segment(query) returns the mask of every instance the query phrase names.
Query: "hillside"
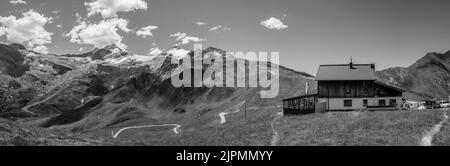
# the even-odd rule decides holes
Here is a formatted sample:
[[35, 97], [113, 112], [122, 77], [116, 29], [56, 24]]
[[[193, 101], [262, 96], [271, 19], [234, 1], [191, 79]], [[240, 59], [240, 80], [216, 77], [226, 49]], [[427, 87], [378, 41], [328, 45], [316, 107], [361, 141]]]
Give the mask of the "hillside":
[[[34, 117], [24, 123], [33, 126], [40, 126], [49, 130], [60, 130], [110, 138], [111, 132], [125, 127], [147, 125], [175, 123], [181, 126], [180, 131], [185, 134], [198, 132], [206, 127], [222, 127], [228, 121], [232, 121], [236, 128], [240, 128], [231, 114], [245, 112], [251, 122], [250, 126], [255, 126], [267, 125], [266, 120], [270, 120], [275, 113], [274, 109], [281, 106], [281, 99], [304, 94], [306, 81], [311, 85], [316, 84], [312, 76], [303, 72], [299, 72], [280, 66], [280, 94], [274, 99], [260, 99], [261, 88], [222, 88], [218, 87], [206, 88], [173, 87], [170, 77], [178, 66], [170, 63], [171, 59], [180, 57], [171, 53], [184, 49], [176, 47], [170, 49], [154, 57], [140, 56], [126, 52], [113, 45], [78, 55], [67, 55], [61, 56], [49, 54], [41, 54], [26, 50], [16, 50], [24, 48], [19, 45], [5, 46], [9, 51], [14, 51], [23, 58], [12, 62], [29, 66], [21, 76], [14, 77], [4, 70], [0, 75], [11, 80], [4, 82], [4, 94], [17, 94], [21, 90], [33, 91], [32, 95], [15, 96], [7, 101], [18, 101], [25, 96], [29, 97], [20, 104], [9, 104], [8, 108], [2, 111], [2, 117], [13, 119], [18, 119], [26, 117]], [[214, 56], [225, 58], [226, 52], [217, 48], [210, 47], [202, 51], [202, 57], [206, 58]], [[248, 73], [248, 62], [246, 62], [246, 69], [236, 68], [238, 70], [246, 70], [246, 78], [256, 78], [259, 73]], [[173, 134], [163, 127], [150, 128], [165, 133], [168, 138], [172, 138]], [[257, 137], [259, 130], [255, 130], [241, 136], [247, 137]], [[214, 64], [204, 65], [202, 73], [211, 68], [220, 67]], [[128, 131], [119, 136], [139, 140], [140, 136], [127, 137]], [[188, 51], [187, 56], [194, 58], [192, 62], [196, 60], [203, 60], [193, 56], [193, 51]], [[16, 82], [18, 88], [14, 89], [8, 86], [12, 82]], [[145, 134], [148, 129], [137, 130]], [[226, 126], [226, 130], [232, 129]]]
[[144, 145], [141, 143], [132, 141], [124, 140], [116, 140], [105, 138], [99, 138], [89, 137], [85, 135], [72, 133], [63, 131], [51, 131], [33, 126], [29, 126], [18, 122], [6, 120], [0, 118], [0, 146], [114, 146], [131, 146]]
[[[1, 116], [15, 121], [0, 119], [0, 145], [7, 145], [417, 145], [425, 132], [435, 124], [441, 120], [442, 113], [436, 111], [426, 112], [381, 112], [329, 113], [292, 117], [281, 117], [281, 99], [304, 94], [306, 82], [313, 88], [309, 91], [315, 91], [316, 83], [311, 75], [279, 66], [280, 94], [274, 99], [260, 99], [261, 88], [247, 87], [243, 88], [207, 87], [197, 88], [183, 87], [177, 88], [172, 85], [170, 77], [178, 66], [171, 63], [171, 59], [181, 57], [172, 53], [185, 50], [176, 46], [153, 57], [143, 56], [128, 53], [113, 45], [78, 55], [63, 55], [41, 54], [23, 49], [20, 45], [3, 45], [2, 63], [12, 66], [16, 65], [25, 66], [24, 71], [19, 73], [11, 73], [6, 67], [1, 72]], [[443, 54], [431, 53], [407, 68], [391, 68], [377, 73], [381, 80], [407, 89], [406, 98], [419, 99], [448, 95], [448, 65], [449, 53]], [[202, 58], [226, 58], [226, 51], [216, 48], [210, 47], [202, 51]], [[448, 136], [441, 134], [448, 132], [445, 124], [442, 133], [437, 134], [433, 143], [439, 145], [448, 145]], [[213, 64], [203, 65], [202, 73], [209, 69], [223, 67], [224, 71], [230, 70], [223, 66]], [[234, 68], [246, 71], [246, 78], [254, 78], [260, 73], [249, 73], [247, 69], [250, 62], [246, 61], [246, 69]], [[187, 51], [186, 56], [192, 56], [194, 62], [200, 57], [194, 57], [193, 51]], [[15, 55], [20, 58], [14, 58], [9, 55]], [[199, 69], [191, 69], [193, 73]]]
[[[104, 64], [98, 66], [95, 76], [99, 79], [98, 84], [93, 90], [105, 89], [103, 93], [99, 93], [95, 99], [89, 101], [84, 105], [74, 110], [70, 110], [43, 123], [42, 127], [49, 127], [69, 129], [77, 132], [94, 131], [136, 125], [174, 123], [184, 125], [196, 125], [200, 121], [205, 120], [205, 123], [214, 123], [219, 117], [219, 113], [223, 112], [232, 107], [245, 103], [245, 107], [255, 109], [280, 106], [280, 102], [284, 97], [299, 95], [304, 93], [305, 83], [315, 84], [310, 76], [284, 68], [280, 68], [280, 93], [278, 97], [273, 99], [262, 99], [258, 96], [262, 88], [221, 88], [217, 87], [209, 88], [205, 87], [199, 88], [194, 88], [186, 87], [176, 88], [171, 84], [170, 75], [177, 66], [169, 63], [173, 56], [163, 52], [159, 57], [166, 57], [161, 67], [156, 69], [151, 68], [150, 65], [127, 67]], [[214, 48], [208, 48], [202, 53], [205, 55], [211, 51], [222, 52], [221, 50]], [[202, 72], [204, 72], [210, 67], [218, 67], [213, 65], [206, 65]], [[247, 73], [247, 77], [254, 77], [257, 75], [250, 75]], [[223, 52], [220, 56], [226, 56]], [[192, 52], [188, 55], [193, 56]]]
[[385, 82], [399, 86], [407, 90], [408, 91], [405, 95], [406, 98], [410, 100], [438, 99], [448, 99], [450, 92], [450, 51], [442, 54], [440, 53], [430, 53], [420, 59], [409, 67], [403, 68], [401, 67], [391, 68], [378, 72], [377, 73], [379, 79]]
[[[85, 75], [86, 63], [82, 61], [72, 58], [67, 58], [62, 56], [50, 54], [42, 54], [27, 50], [21, 44], [4, 45], [2, 44], [0, 48], [0, 52], [2, 52], [0, 61], [2, 68], [0, 71], [0, 90], [3, 91], [2, 98], [9, 98], [9, 102], [3, 102], [2, 105], [10, 105], [9, 108], [5, 108], [1, 110], [0, 115], [2, 117], [14, 118], [16, 116], [34, 116], [34, 113], [27, 111], [21, 111], [21, 108], [28, 104], [42, 100], [56, 91], [62, 86], [71, 83], [73, 79], [81, 75]], [[11, 96], [5, 96], [6, 91]]]

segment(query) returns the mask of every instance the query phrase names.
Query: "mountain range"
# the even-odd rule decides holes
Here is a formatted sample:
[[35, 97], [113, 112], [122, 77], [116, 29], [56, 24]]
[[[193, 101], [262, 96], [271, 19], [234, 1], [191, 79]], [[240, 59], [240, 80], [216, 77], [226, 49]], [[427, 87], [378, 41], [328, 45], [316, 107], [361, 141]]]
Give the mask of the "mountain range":
[[[292, 70], [282, 66], [274, 66], [279, 68], [280, 84], [280, 93], [275, 99], [260, 99], [260, 92], [262, 88], [231, 88], [207, 87], [197, 88], [183, 87], [177, 88], [172, 85], [170, 77], [178, 66], [171, 63], [171, 59], [180, 57], [174, 54], [185, 49], [175, 47], [164, 51], [160, 54], [155, 56], [142, 56], [129, 53], [114, 45], [81, 54], [71, 54], [63, 55], [43, 54], [27, 50], [19, 44], [8, 45], [0, 44], [0, 79], [0, 87], [2, 104], [0, 116], [12, 120], [25, 121], [24, 124], [55, 130], [63, 130], [72, 133], [85, 133], [96, 136], [110, 137], [111, 132], [125, 127], [152, 124], [180, 124], [194, 135], [195, 131], [205, 127], [217, 126], [224, 123], [226, 115], [234, 112], [254, 110], [249, 115], [255, 118], [270, 117], [280, 109], [282, 98], [305, 94], [305, 84], [315, 85], [314, 77], [306, 73]], [[226, 57], [226, 51], [211, 47], [202, 51], [203, 57], [212, 52], [214, 56]], [[258, 73], [250, 73], [245, 69], [235, 68], [239, 70], [245, 70], [247, 78], [256, 77]], [[187, 51], [186, 56], [191, 56], [195, 62], [194, 51]], [[209, 68], [214, 67], [214, 63], [210, 65], [204, 65], [203, 72]], [[245, 67], [248, 68], [248, 60]]]
[[416, 61], [416, 62], [408, 67], [397, 67], [391, 68], [377, 72], [378, 78], [383, 81], [390, 84], [398, 86], [406, 90], [405, 97], [406, 99], [419, 101], [426, 100], [448, 100], [450, 93], [450, 51], [444, 53], [429, 53], [425, 56]]
[[[281, 111], [281, 99], [306, 94], [305, 89], [308, 83], [312, 94], [316, 91], [314, 76], [281, 66], [274, 66], [279, 68], [280, 92], [276, 98], [270, 99], [259, 98], [262, 88], [247, 87], [243, 88], [217, 87], [207, 88], [174, 87], [171, 82], [171, 77], [178, 65], [171, 63], [172, 58], [180, 58], [180, 52], [193, 58], [192, 62], [197, 60], [193, 52], [179, 47], [174, 47], [154, 56], [143, 56], [129, 53], [113, 45], [80, 54], [69, 54], [63, 55], [43, 54], [28, 50], [20, 44], [0, 44], [0, 117], [10, 120], [10, 129], [21, 125], [44, 128], [53, 131], [64, 131], [68, 133], [87, 135], [102, 140], [100, 144], [109, 144], [115, 140], [106, 141], [102, 138], [119, 137], [120, 132], [129, 127], [144, 127], [149, 125], [178, 126], [182, 129], [174, 128], [176, 134], [183, 133], [183, 140], [176, 139], [173, 132], [164, 132], [147, 129], [128, 131], [122, 137], [142, 141], [146, 144], [159, 145], [208, 145], [247, 144], [264, 145], [268, 142], [261, 142], [261, 134], [266, 135], [267, 122], [277, 113]], [[396, 67], [376, 72], [380, 81], [406, 89], [405, 98], [411, 100], [446, 99], [450, 93], [450, 51], [444, 54], [430, 53], [409, 67]], [[212, 47], [202, 50], [202, 61], [212, 57], [207, 55], [226, 57], [226, 51]], [[257, 77], [257, 73], [248, 73], [248, 61], [246, 61], [246, 69], [234, 68], [246, 71], [246, 78]], [[203, 65], [202, 74], [208, 69], [217, 66], [213, 64]], [[0, 140], [18, 141], [16, 137], [9, 135]], [[96, 139], [85, 138], [84, 144], [92, 143]], [[209, 137], [216, 137], [219, 142], [211, 143]], [[32, 139], [28, 142], [37, 142], [28, 136], [20, 139]], [[232, 115], [244, 111], [244, 115]], [[120, 144], [130, 144], [127, 140]], [[249, 128], [241, 128], [242, 124]]]

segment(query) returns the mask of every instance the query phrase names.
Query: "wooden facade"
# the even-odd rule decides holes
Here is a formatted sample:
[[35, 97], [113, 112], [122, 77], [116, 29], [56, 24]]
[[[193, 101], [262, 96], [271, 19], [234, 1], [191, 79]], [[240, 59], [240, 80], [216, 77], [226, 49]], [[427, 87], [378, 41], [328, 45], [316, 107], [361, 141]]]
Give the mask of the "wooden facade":
[[387, 85], [380, 82], [375, 82], [374, 86], [375, 96], [373, 97], [402, 97], [403, 95], [403, 90]]
[[314, 113], [317, 101], [317, 95], [315, 94], [311, 95], [301, 96], [297, 97], [283, 100], [283, 104], [284, 114], [287, 115], [291, 114], [295, 115], [302, 114], [307, 114]]
[[402, 91], [379, 82], [368, 80], [363, 80], [359, 81], [318, 81], [318, 98], [358, 98], [379, 97], [393, 97], [402, 96]]
[[375, 93], [374, 85], [374, 81], [318, 81], [318, 97], [321, 98], [349, 98], [374, 97]]

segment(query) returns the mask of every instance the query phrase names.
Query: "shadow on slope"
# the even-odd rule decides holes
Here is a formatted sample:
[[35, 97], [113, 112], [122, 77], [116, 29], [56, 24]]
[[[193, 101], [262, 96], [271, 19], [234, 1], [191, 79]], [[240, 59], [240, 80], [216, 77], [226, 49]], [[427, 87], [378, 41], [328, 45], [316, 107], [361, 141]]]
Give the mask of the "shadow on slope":
[[71, 111], [69, 111], [51, 119], [41, 125], [41, 127], [47, 128], [52, 126], [59, 125], [64, 125], [76, 122], [82, 119], [89, 111], [90, 110], [95, 107], [102, 103], [103, 99], [104, 98], [96, 98], [81, 107]]

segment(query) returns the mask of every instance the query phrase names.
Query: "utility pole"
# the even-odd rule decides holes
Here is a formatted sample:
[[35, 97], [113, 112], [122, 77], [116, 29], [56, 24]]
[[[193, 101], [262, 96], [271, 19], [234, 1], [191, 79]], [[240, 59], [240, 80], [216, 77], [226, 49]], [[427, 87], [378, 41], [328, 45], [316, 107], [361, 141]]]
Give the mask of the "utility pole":
[[307, 81], [305, 84], [305, 92], [307, 96], [309, 93], [309, 84]]

